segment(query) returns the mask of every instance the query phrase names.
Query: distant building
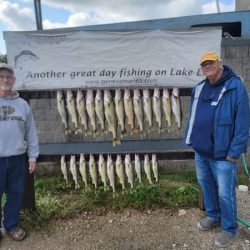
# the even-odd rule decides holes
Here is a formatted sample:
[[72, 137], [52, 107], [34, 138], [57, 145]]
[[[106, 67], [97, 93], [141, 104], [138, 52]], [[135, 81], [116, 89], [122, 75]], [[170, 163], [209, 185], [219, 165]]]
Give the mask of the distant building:
[[236, 0], [235, 5], [236, 12], [237, 11], [241, 11], [250, 10], [250, 1], [248, 0]]

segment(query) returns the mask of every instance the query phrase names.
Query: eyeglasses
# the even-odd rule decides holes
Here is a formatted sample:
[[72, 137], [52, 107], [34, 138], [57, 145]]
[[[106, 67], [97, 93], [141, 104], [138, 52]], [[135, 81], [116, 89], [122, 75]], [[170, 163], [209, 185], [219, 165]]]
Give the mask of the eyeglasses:
[[8, 79], [8, 81], [13, 79], [13, 76], [8, 76], [0, 75], [0, 80], [2, 81], [6, 79], [7, 81]]

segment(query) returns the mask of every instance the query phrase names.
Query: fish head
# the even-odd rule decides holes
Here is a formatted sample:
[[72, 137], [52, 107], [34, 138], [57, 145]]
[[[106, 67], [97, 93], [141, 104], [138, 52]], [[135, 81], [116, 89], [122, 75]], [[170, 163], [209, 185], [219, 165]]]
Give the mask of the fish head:
[[73, 99], [74, 99], [73, 93], [72, 90], [68, 89], [66, 93], [67, 97], [67, 101], [69, 102]]
[[148, 89], [143, 89], [143, 98], [148, 99], [150, 99], [150, 93]]
[[93, 154], [90, 154], [89, 161], [91, 165], [93, 162], [95, 162], [95, 160]]
[[140, 162], [139, 155], [137, 154], [135, 154], [135, 163], [136, 163]]
[[92, 102], [94, 99], [93, 90], [92, 89], [88, 89], [87, 91], [86, 98], [87, 100]]
[[125, 159], [125, 163], [130, 163], [131, 161], [131, 159], [130, 154], [126, 154]]
[[116, 89], [115, 92], [115, 100], [117, 100], [117, 101], [122, 99], [122, 93], [120, 89]]
[[152, 162], [156, 162], [156, 154], [152, 154]]
[[177, 88], [173, 88], [172, 95], [177, 98], [179, 97], [179, 89]]
[[125, 89], [124, 94], [124, 99], [129, 100], [131, 100], [131, 96], [130, 91], [129, 89]]
[[160, 98], [160, 89], [158, 88], [154, 88], [154, 95], [153, 93], [154, 97], [159, 98]]
[[103, 163], [105, 161], [103, 155], [101, 153], [99, 156], [99, 163]]
[[163, 98], [168, 99], [169, 99], [170, 95], [169, 94], [169, 90], [165, 88], [163, 91]]
[[78, 89], [77, 92], [77, 102], [79, 102], [79, 101], [83, 100], [83, 94], [82, 90]]
[[75, 163], [75, 155], [71, 155], [70, 162], [70, 164]]
[[62, 155], [61, 158], [61, 162], [65, 162], [65, 155]]
[[84, 153], [81, 153], [80, 156], [80, 162], [86, 161], [85, 160], [85, 158]]
[[139, 89], [134, 89], [134, 100], [138, 100], [136, 101], [140, 100], [140, 93]]
[[111, 165], [113, 163], [111, 155], [109, 153], [107, 161], [107, 165]]
[[145, 156], [144, 154], [144, 162], [149, 162], [149, 157], [147, 153]]
[[95, 96], [95, 100], [99, 101], [102, 100], [102, 93], [100, 89], [98, 89]]
[[57, 100], [59, 100], [59, 101], [63, 99], [64, 98], [63, 93], [61, 90], [57, 90]]
[[106, 105], [111, 103], [112, 98], [111, 94], [109, 90], [105, 90], [104, 93], [104, 102]]
[[116, 163], [118, 164], [122, 163], [122, 158], [120, 154], [117, 155]]

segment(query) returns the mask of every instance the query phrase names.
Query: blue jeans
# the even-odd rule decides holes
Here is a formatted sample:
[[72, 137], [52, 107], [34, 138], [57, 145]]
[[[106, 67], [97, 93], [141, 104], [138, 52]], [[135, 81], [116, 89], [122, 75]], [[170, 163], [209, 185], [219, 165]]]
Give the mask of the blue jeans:
[[197, 153], [195, 153], [196, 173], [198, 181], [202, 188], [206, 213], [209, 218], [214, 221], [220, 221], [222, 230], [226, 231], [233, 234], [236, 234], [238, 226], [237, 221], [237, 215], [236, 186], [236, 164], [228, 161], [219, 161], [204, 157]]
[[21, 206], [22, 199], [22, 195], [24, 190], [24, 186], [27, 168], [26, 154], [21, 155], [6, 157], [0, 157], [0, 220], [1, 218], [1, 202], [4, 191], [6, 195], [6, 201], [4, 206], [3, 221], [3, 225], [6, 230], [9, 231], [18, 225]]

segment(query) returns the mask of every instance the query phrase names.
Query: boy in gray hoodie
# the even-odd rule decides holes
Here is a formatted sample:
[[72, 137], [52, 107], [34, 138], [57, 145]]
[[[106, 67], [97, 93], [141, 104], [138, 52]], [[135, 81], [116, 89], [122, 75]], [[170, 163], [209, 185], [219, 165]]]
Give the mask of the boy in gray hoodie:
[[[26, 235], [25, 231], [18, 227], [20, 211], [26, 173], [26, 153], [28, 154], [29, 160], [29, 173], [33, 173], [36, 167], [36, 159], [39, 153], [38, 138], [33, 115], [29, 105], [26, 101], [19, 97], [19, 94], [12, 89], [16, 80], [14, 70], [10, 65], [4, 63], [0, 63], [0, 222], [1, 220], [1, 203], [3, 191], [6, 195], [6, 200], [3, 213], [3, 225], [8, 235], [12, 237], [15, 240], [19, 241], [24, 239]], [[0, 232], [0, 240], [2, 237], [1, 230]]]

